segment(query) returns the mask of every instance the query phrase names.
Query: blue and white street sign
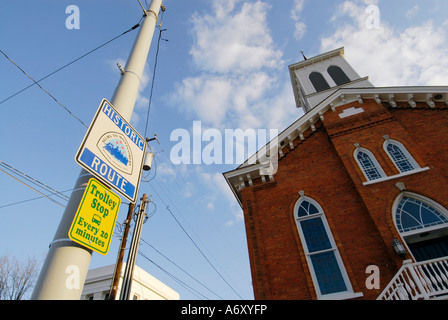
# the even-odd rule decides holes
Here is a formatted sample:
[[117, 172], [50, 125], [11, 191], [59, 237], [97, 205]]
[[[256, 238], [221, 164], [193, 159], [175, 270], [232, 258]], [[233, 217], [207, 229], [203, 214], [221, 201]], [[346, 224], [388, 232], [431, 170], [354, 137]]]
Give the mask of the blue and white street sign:
[[116, 190], [131, 202], [135, 203], [138, 193], [138, 189], [142, 172], [143, 164], [147, 146], [147, 142], [114, 108], [106, 99], [103, 99], [97, 112], [93, 120], [75, 157], [76, 162], [107, 185]]

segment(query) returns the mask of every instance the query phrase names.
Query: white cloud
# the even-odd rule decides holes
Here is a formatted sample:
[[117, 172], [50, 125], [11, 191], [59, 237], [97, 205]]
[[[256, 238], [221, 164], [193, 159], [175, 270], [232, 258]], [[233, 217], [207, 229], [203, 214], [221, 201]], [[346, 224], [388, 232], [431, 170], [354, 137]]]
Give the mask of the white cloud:
[[[400, 32], [381, 19], [380, 30], [366, 28], [366, 22], [368, 15], [365, 11], [367, 6], [365, 1], [353, 1], [344, 1], [332, 19], [338, 26], [336, 30], [332, 35], [321, 39], [321, 51], [325, 52], [341, 46], [345, 47], [346, 58], [360, 74], [360, 76], [369, 76], [372, 83], [377, 86], [435, 85], [446, 85], [446, 79], [445, 75], [448, 71], [448, 61], [445, 57], [448, 53], [448, 34], [445, 26], [434, 26], [432, 21], [422, 22], [418, 25], [411, 26]], [[350, 18], [347, 23], [340, 23], [347, 20], [346, 16]]]
[[198, 177], [203, 185], [208, 189], [214, 192], [216, 197], [220, 199], [227, 199], [231, 205], [235, 205], [235, 198], [225, 179], [222, 174], [223, 173], [217, 172], [206, 172], [204, 168], [196, 165], [194, 173], [196, 177]]
[[192, 77], [183, 79], [181, 84], [178, 86], [177, 91], [171, 98], [178, 103], [181, 109], [192, 117], [199, 116], [200, 119], [217, 127], [219, 126], [224, 118], [227, 111], [229, 102], [232, 92], [232, 85], [231, 80], [218, 76], [205, 76]]
[[162, 176], [175, 177], [176, 175], [176, 173], [173, 168], [172, 165], [167, 162], [162, 162], [157, 164], [157, 174], [161, 175]]
[[294, 21], [295, 25], [294, 37], [297, 41], [298, 40], [302, 39], [306, 32], [307, 28], [305, 23], [301, 22], [301, 14], [303, 10], [305, 2], [305, 0], [294, 0], [294, 5], [292, 10], [291, 11], [291, 19]]
[[214, 173], [212, 176], [211, 180], [212, 184], [217, 190], [221, 196], [222, 197], [226, 198], [232, 204], [236, 204], [234, 195], [233, 194], [225, 179], [221, 173]]
[[225, 224], [226, 227], [231, 227], [237, 223], [243, 222], [244, 220], [243, 210], [239, 209], [238, 210], [234, 210], [231, 212], [232, 216], [231, 217]]
[[200, 15], [196, 14], [193, 18], [193, 29], [195, 42], [190, 52], [197, 67], [202, 70], [209, 72], [230, 73], [234, 72], [238, 73], [256, 70], [266, 67], [273, 67], [277, 65], [282, 54], [274, 49], [272, 39], [267, 26], [267, 12], [269, 7], [266, 3], [259, 1], [253, 3], [247, 2], [243, 3], [237, 12], [234, 5], [239, 1], [215, 0], [213, 4], [214, 10], [214, 15]]
[[225, 224], [225, 226], [230, 227], [237, 223], [244, 221], [242, 209], [238, 206], [234, 196], [226, 181], [221, 173], [214, 173], [211, 177], [210, 181], [213, 185], [213, 188], [217, 191], [220, 198], [224, 198], [228, 200], [229, 204], [229, 209], [230, 209], [229, 213], [230, 217], [229, 219]]
[[[226, 181], [221, 172], [207, 172], [204, 167], [196, 166], [194, 169], [194, 174], [198, 179], [203, 188], [208, 190], [207, 194], [202, 194], [202, 200], [205, 201], [204, 204], [205, 209], [212, 212], [217, 209], [221, 209], [223, 204], [227, 202], [227, 209], [225, 215], [221, 217], [227, 221], [223, 225], [230, 227], [238, 223], [243, 221], [243, 213]], [[217, 205], [218, 200], [219, 204]]]
[[[193, 15], [191, 22], [194, 42], [190, 50], [191, 59], [197, 73], [178, 82], [174, 92], [170, 98], [171, 102], [192, 120], [202, 120], [202, 128], [216, 128], [224, 133], [223, 129], [274, 129], [283, 130], [301, 115], [301, 111], [296, 108], [286, 64], [282, 57], [282, 52], [274, 45], [267, 19], [271, 7], [266, 1], [258, 0], [249, 1], [235, 0], [211, 0], [212, 13]], [[204, 208], [211, 210], [217, 207], [216, 200], [228, 202], [227, 227], [243, 220], [242, 211], [221, 172], [206, 172], [204, 168], [197, 166], [195, 170], [195, 176], [203, 187], [213, 191], [204, 200]], [[290, 17], [299, 24], [304, 1], [295, 1], [294, 14]], [[305, 24], [301, 29], [305, 32]]]
[[406, 16], [408, 19], [412, 19], [414, 17], [420, 12], [420, 8], [419, 5], [415, 5], [414, 7], [407, 11]]
[[295, 119], [297, 113], [291, 92], [288, 99], [280, 97], [291, 84], [284, 71], [286, 66], [283, 60], [281, 51], [275, 48], [267, 22], [270, 6], [264, 1], [244, 2], [240, 1], [214, 0], [212, 4], [213, 10], [211, 14], [195, 15], [191, 21], [193, 25], [194, 43], [190, 51], [191, 57], [200, 74], [183, 79], [177, 86], [176, 91], [171, 98], [172, 103], [195, 120], [203, 120], [205, 124], [219, 129], [230, 128], [270, 128], [274, 125], [281, 130], [292, 122], [291, 113]]
[[150, 79], [151, 73], [149, 64], [147, 63], [145, 66], [144, 71], [140, 80], [141, 80], [137, 98], [136, 103], [136, 108], [142, 109], [148, 107], [149, 99], [149, 94], [145, 94], [143, 93], [148, 85], [150, 81]]

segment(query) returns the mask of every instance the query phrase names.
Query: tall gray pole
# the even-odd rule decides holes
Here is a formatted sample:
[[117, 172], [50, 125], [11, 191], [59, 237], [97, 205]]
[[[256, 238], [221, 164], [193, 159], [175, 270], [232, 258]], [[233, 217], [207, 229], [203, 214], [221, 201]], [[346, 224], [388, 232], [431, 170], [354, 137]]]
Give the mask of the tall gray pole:
[[[78, 178], [55, 235], [31, 297], [32, 300], [80, 300], [85, 280], [91, 259], [92, 251], [74, 242], [68, 238], [68, 232], [88, 183], [92, 175], [82, 169]], [[158, 15], [162, 4], [162, 0], [152, 0], [139, 31], [125, 68], [125, 72], [122, 76], [113, 96], [111, 103], [124, 118], [129, 122], [131, 117], [137, 97], [141, 79], [158, 19]]]

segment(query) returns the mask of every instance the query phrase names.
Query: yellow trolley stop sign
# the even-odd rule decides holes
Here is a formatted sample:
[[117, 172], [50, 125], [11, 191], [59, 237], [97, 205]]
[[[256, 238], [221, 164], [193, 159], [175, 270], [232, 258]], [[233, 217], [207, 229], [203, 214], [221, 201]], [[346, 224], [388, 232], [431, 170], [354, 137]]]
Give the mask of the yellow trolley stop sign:
[[91, 178], [84, 193], [76, 214], [69, 231], [69, 238], [76, 242], [97, 252], [104, 255], [108, 253], [117, 217], [121, 202], [121, 198], [105, 186], [95, 179]]

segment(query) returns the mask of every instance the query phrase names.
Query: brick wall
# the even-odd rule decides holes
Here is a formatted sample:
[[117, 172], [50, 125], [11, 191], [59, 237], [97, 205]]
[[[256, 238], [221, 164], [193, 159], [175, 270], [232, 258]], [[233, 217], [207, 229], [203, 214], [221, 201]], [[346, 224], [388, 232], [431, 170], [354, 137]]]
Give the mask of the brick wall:
[[[403, 259], [396, 255], [392, 247], [392, 240], [400, 237], [394, 224], [392, 206], [400, 191], [394, 184], [404, 182], [408, 190], [424, 195], [448, 208], [447, 173], [444, 167], [448, 160], [448, 115], [446, 105], [438, 104], [433, 110], [425, 104], [419, 104], [413, 109], [400, 103], [395, 109], [378, 104], [373, 100], [366, 100], [361, 106], [357, 101], [324, 113], [324, 120], [316, 123], [316, 132], [309, 130], [305, 133], [306, 140], [295, 139], [292, 151], [288, 145], [283, 151], [285, 156], [280, 159], [274, 182], [254, 181], [254, 186], [242, 189], [241, 196], [246, 227], [255, 299], [317, 299], [314, 286], [297, 229], [293, 210], [301, 191], [319, 203], [325, 214], [354, 291], [363, 293], [363, 299], [375, 299], [401, 266]], [[364, 186], [366, 179], [353, 156], [356, 142], [372, 152], [387, 175], [392, 176], [400, 173], [383, 149], [384, 135], [402, 143], [421, 167], [430, 167], [428, 171]], [[380, 268], [381, 289], [369, 290], [365, 288], [366, 269], [371, 264]], [[337, 115], [349, 107], [362, 107], [365, 112], [342, 119]]]

